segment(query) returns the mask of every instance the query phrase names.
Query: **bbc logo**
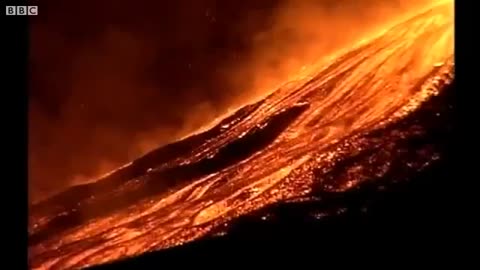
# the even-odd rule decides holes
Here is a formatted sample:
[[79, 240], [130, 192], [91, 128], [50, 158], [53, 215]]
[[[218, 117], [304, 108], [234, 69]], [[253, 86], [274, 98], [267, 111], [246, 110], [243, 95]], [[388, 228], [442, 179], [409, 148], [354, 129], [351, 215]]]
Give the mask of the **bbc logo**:
[[6, 15], [38, 15], [38, 6], [6, 6]]

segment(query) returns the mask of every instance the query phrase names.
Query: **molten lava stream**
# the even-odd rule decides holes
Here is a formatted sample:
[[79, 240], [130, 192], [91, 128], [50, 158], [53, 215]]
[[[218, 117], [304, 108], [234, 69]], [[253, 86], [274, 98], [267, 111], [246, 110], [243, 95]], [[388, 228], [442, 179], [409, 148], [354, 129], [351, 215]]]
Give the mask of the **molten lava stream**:
[[[394, 132], [375, 139], [364, 135], [375, 130], [385, 129], [409, 115], [433, 96], [439, 94], [443, 87], [453, 79], [453, 5], [451, 1], [443, 1], [384, 32], [379, 36], [361, 44], [324, 68], [273, 93], [241, 116], [217, 127], [218, 132], [195, 147], [187, 154], [176, 157], [135, 179], [127, 179], [111, 192], [101, 193], [81, 201], [75, 206], [60, 206], [59, 210], [33, 213], [35, 226], [30, 236], [29, 261], [34, 269], [60, 269], [89, 266], [172, 246], [194, 240], [233, 218], [279, 201], [303, 196], [309, 193], [313, 184], [322, 184], [324, 189], [337, 192], [349, 189], [368, 179], [365, 172], [373, 169], [376, 175], [387, 173], [390, 155], [385, 154], [398, 140], [411, 135], [413, 131]], [[329, 181], [328, 171], [343, 159], [353, 156], [366, 149], [374, 149], [382, 144], [386, 145], [382, 153], [372, 155], [370, 160], [345, 169], [345, 173]], [[382, 156], [381, 165], [371, 165]]]

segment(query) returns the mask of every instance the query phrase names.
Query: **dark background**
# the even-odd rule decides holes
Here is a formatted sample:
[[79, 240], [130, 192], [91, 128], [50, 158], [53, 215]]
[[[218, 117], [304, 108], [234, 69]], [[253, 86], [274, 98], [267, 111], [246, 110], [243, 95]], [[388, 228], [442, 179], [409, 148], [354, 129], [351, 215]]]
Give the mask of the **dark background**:
[[110, 170], [156, 147], [186, 135], [227, 111], [266, 93], [303, 66], [342, 47], [348, 47], [355, 40], [383, 26], [384, 22], [412, 8], [411, 1], [399, 0], [382, 1], [378, 0], [359, 1], [351, 0], [332, 1], [328, 0], [262, 0], [229, 1], [211, 0], [148, 1], [79, 1], [44, 0], [38, 3], [40, 15], [32, 18], [30, 27], [29, 136], [29, 197], [32, 202]]

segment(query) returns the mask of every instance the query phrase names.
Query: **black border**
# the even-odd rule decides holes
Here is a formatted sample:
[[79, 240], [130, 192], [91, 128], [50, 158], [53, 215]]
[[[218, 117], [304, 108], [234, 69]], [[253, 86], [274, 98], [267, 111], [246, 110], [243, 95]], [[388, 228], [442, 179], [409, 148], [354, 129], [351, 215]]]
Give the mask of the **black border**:
[[478, 180], [478, 170], [477, 153], [479, 153], [477, 130], [479, 104], [478, 103], [477, 93], [479, 76], [478, 71], [478, 47], [478, 39], [476, 27], [478, 23], [478, 15], [473, 13], [478, 10], [472, 1], [457, 0], [455, 4], [455, 75], [458, 87], [457, 95], [458, 103], [457, 125], [458, 127], [457, 138], [454, 143], [454, 151], [456, 158], [456, 179], [449, 187], [450, 196], [445, 199], [455, 202], [449, 210], [455, 218], [448, 221], [451, 229], [447, 232], [457, 237], [456, 246], [452, 244], [455, 254], [461, 256], [472, 255], [473, 253], [466, 243], [471, 242], [479, 229], [477, 219], [473, 213], [477, 213], [479, 209], [475, 209], [477, 204], [475, 199], [478, 195]]
[[2, 262], [3, 266], [13, 265], [17, 268], [22, 269], [28, 268], [27, 259], [28, 236], [27, 232], [28, 214], [27, 156], [28, 102], [28, 48], [29, 40], [27, 16], [6, 16], [6, 6], [27, 6], [29, 1], [25, 0], [3, 0], [1, 14], [3, 21], [2, 25], [5, 30], [2, 40], [7, 47], [3, 49], [4, 77], [4, 83], [2, 87], [2, 104], [0, 113], [2, 118], [2, 127], [3, 159], [2, 164], [4, 173], [1, 180], [3, 185], [1, 203], [3, 207], [2, 220], [2, 232], [6, 241], [3, 245], [5, 249]]

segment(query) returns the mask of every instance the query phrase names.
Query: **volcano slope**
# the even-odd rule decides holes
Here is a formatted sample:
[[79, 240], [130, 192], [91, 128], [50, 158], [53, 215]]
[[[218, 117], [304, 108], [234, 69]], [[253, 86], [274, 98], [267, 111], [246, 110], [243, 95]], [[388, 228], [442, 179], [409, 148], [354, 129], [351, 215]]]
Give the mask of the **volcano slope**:
[[94, 183], [75, 187], [31, 207], [29, 227], [29, 263], [33, 269], [62, 269], [95, 265], [156, 250], [165, 249], [198, 239], [214, 232], [242, 216], [282, 202], [314, 200], [324, 204], [322, 215], [337, 212], [326, 206], [341, 205], [354, 191], [366, 187], [383, 187], [391, 183], [406, 181], [413, 175], [442, 160], [442, 139], [451, 131], [451, 86], [454, 76], [453, 41], [453, 4], [449, 2], [430, 7], [346, 52], [310, 75], [288, 83], [257, 103], [244, 107], [209, 130], [156, 150], [115, 171]]

